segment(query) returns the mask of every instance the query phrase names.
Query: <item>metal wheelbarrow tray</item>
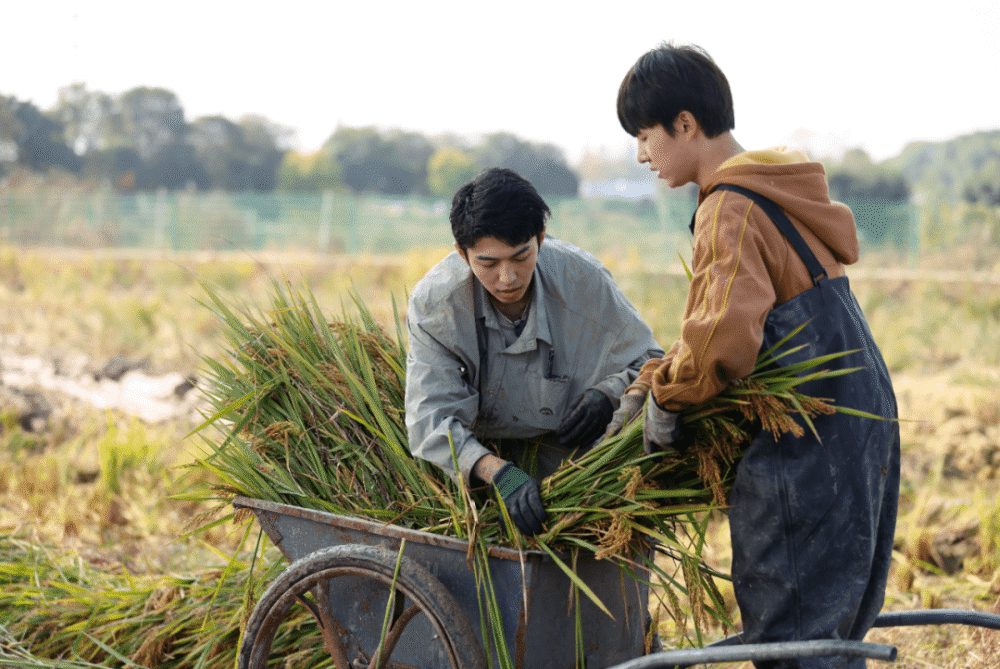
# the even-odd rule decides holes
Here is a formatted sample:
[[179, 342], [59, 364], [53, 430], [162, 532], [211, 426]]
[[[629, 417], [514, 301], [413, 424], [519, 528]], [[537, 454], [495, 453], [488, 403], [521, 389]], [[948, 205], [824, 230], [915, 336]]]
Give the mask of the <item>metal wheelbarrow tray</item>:
[[[366, 667], [479, 669], [486, 667], [485, 648], [492, 654], [493, 666], [499, 666], [495, 644], [484, 642], [480, 611], [481, 593], [467, 559], [468, 541], [366, 520], [238, 496], [233, 503], [234, 508], [251, 510], [265, 533], [291, 563], [259, 599], [247, 624], [237, 663], [241, 669], [262, 668], [268, 665], [272, 642], [295, 604], [307, 606], [320, 624], [324, 644], [338, 669], [359, 669]], [[577, 608], [573, 603], [573, 583], [546, 553], [494, 547], [489, 550], [489, 570], [498, 603], [504, 637], [516, 669], [572, 669], [576, 666]], [[579, 596], [579, 611], [586, 666], [592, 669], [619, 664], [643, 654], [648, 602], [647, 573], [640, 573], [634, 580], [613, 562], [582, 555], [576, 560], [576, 573], [614, 615], [613, 621], [584, 595]], [[383, 648], [378, 651], [399, 551], [406, 540]]]

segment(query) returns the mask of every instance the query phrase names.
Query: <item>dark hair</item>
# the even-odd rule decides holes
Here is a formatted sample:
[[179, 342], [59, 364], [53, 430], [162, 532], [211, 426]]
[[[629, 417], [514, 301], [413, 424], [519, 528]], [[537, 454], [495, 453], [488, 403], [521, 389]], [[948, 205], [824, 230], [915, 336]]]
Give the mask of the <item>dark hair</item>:
[[732, 95], [727, 78], [706, 51], [695, 45], [674, 46], [670, 43], [663, 43], [641, 56], [626, 74], [620, 86], [617, 101], [618, 118], [623, 128], [632, 136], [637, 136], [640, 130], [661, 124], [670, 136], [674, 136], [674, 123], [681, 111], [689, 111], [698, 122], [706, 137], [713, 138], [735, 127]]
[[552, 212], [531, 183], [512, 170], [503, 168], [490, 168], [483, 171], [457, 191], [452, 200], [450, 219], [453, 235], [456, 242], [463, 251], [474, 245], [483, 237], [493, 237], [511, 246], [516, 246], [542, 234], [546, 220]]

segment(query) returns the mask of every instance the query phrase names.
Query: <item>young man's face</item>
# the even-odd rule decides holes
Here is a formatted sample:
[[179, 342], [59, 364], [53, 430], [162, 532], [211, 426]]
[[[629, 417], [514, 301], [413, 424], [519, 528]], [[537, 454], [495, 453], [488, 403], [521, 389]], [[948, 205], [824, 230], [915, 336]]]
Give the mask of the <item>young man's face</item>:
[[690, 154], [694, 146], [679, 118], [675, 125], [673, 138], [668, 134], [661, 123], [649, 128], [640, 129], [637, 135], [638, 144], [637, 159], [640, 164], [648, 163], [651, 170], [658, 172], [658, 178], [665, 180], [670, 188], [677, 188], [694, 180], [696, 175], [696, 157]]
[[493, 237], [483, 237], [464, 251], [455, 244], [474, 274], [494, 300], [498, 307], [515, 307], [527, 305], [528, 292], [536, 263], [539, 247], [544, 236], [544, 231], [537, 237], [533, 237], [527, 242], [513, 246]]

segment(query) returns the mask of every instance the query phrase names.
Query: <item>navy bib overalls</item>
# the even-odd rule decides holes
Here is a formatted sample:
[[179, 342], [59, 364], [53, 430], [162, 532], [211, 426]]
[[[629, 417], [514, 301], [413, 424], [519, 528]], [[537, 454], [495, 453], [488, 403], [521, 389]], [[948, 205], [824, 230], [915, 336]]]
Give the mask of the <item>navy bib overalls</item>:
[[[820, 639], [862, 639], [881, 610], [892, 553], [899, 488], [899, 435], [896, 403], [888, 371], [846, 277], [830, 279], [789, 219], [775, 203], [745, 188], [723, 184], [717, 188], [741, 193], [754, 201], [784, 233], [812, 275], [814, 286], [770, 311], [764, 323], [763, 352], [804, 323], [808, 324], [786, 346], [807, 345], [796, 353], [780, 359], [777, 364], [786, 365], [829, 353], [857, 350], [830, 363], [827, 369], [862, 368], [844, 376], [802, 384], [802, 393], [883, 417], [879, 420], [839, 413], [812, 418], [821, 441], [807, 428], [803, 438], [788, 433], [777, 439], [763, 429], [757, 434], [742, 457], [731, 494], [729, 515], [733, 553], [732, 576], [747, 643]], [[865, 667], [864, 659], [824, 657], [756, 664], [757, 668], [820, 667]]]

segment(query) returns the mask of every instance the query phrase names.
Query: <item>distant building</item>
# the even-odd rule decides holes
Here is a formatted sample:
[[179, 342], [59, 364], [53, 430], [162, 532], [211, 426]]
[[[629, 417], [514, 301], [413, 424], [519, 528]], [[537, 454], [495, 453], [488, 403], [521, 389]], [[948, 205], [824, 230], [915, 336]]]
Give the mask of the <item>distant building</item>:
[[656, 181], [639, 181], [620, 178], [601, 182], [582, 181], [580, 185], [580, 196], [586, 198], [605, 199], [654, 200], [656, 196]]
[[17, 144], [13, 141], [2, 138], [0, 138], [0, 162], [15, 162], [18, 157], [18, 149]]

